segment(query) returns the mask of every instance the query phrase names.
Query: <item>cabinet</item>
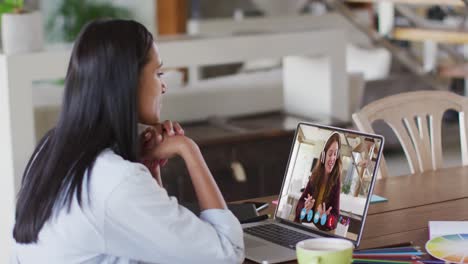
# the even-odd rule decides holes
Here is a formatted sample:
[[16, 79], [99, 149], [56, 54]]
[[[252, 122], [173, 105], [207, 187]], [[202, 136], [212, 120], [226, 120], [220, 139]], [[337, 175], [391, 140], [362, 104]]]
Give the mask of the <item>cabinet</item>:
[[[183, 125], [186, 135], [192, 138], [197, 142], [206, 161], [225, 199], [231, 201], [278, 194], [281, 187], [293, 140], [295, 128], [300, 119], [285, 115], [281, 113], [272, 113], [263, 115], [234, 119], [220, 125], [218, 121], [214, 124], [209, 122]], [[162, 170], [162, 177], [163, 183], [170, 195], [176, 196], [180, 202], [195, 202], [196, 198], [191, 181], [182, 158], [174, 158]], [[240, 165], [245, 173], [245, 180], [237, 178], [232, 167], [234, 162]], [[336, 125], [341, 125], [335, 121], [330, 121]]]

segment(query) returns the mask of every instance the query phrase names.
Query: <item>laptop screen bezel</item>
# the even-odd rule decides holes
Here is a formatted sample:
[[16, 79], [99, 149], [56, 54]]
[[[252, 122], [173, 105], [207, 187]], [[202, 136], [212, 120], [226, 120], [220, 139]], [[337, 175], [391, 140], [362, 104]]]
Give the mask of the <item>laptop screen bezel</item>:
[[[296, 129], [291, 147], [286, 169], [284, 173], [283, 180], [278, 198], [278, 204], [276, 207], [274, 215], [274, 220], [286, 225], [301, 229], [305, 231], [313, 233], [321, 236], [341, 238], [351, 241], [357, 247], [359, 246], [362, 234], [367, 216], [368, 208], [370, 203], [370, 199], [372, 195], [377, 175], [376, 175], [379, 167], [384, 145], [384, 137], [380, 135], [361, 132], [359, 131], [318, 124], [305, 122], [299, 122]], [[336, 131], [340, 133], [352, 133], [357, 135], [369, 137], [375, 139], [379, 139], [381, 142], [378, 152], [369, 190], [366, 201], [362, 218], [362, 223], [356, 240], [333, 234], [327, 233], [326, 231], [322, 231], [318, 229], [314, 229], [303, 225], [277, 216], [279, 204], [281, 203], [281, 195], [283, 191], [293, 152], [299, 129], [301, 125], [316, 127], [320, 129], [326, 129], [332, 132]]]

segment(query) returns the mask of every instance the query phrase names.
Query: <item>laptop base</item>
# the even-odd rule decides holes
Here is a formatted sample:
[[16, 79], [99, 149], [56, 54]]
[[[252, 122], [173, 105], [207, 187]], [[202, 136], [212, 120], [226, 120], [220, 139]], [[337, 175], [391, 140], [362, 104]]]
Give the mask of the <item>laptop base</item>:
[[[244, 232], [245, 255], [247, 259], [259, 263], [278, 263], [287, 261], [291, 261], [296, 259], [296, 253], [295, 249], [288, 248], [255, 236], [248, 234]], [[314, 235], [308, 232], [287, 226], [288, 225], [281, 224], [276, 221], [272, 220], [269, 220], [260, 222], [242, 225], [244, 229], [250, 227], [254, 226], [272, 224], [279, 225], [286, 228], [291, 230], [309, 235], [314, 237]]]

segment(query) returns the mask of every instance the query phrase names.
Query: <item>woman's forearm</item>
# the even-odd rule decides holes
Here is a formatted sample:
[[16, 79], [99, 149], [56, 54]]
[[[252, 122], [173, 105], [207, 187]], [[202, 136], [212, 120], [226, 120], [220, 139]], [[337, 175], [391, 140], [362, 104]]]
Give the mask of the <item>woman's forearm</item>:
[[186, 144], [186, 146], [182, 152], [181, 155], [184, 160], [191, 178], [198, 201], [201, 210], [217, 208], [222, 209], [226, 209], [226, 204], [222, 195], [206, 163], [197, 145], [192, 141]]

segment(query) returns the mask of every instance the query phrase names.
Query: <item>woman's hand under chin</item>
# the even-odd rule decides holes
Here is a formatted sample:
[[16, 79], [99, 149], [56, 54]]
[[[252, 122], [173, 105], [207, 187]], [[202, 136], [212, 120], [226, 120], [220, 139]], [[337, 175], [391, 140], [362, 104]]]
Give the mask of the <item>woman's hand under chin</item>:
[[153, 176], [158, 182], [162, 186], [161, 182], [160, 171], [160, 167], [165, 166], [167, 163], [169, 158], [175, 155], [165, 155], [168, 157], [163, 157], [160, 155], [155, 155], [157, 151], [154, 150], [162, 147], [166, 150], [169, 142], [176, 143], [168, 139], [172, 137], [184, 136], [184, 131], [179, 123], [167, 120], [162, 123], [149, 127], [140, 135], [141, 153], [142, 160], [141, 161], [149, 170]]

